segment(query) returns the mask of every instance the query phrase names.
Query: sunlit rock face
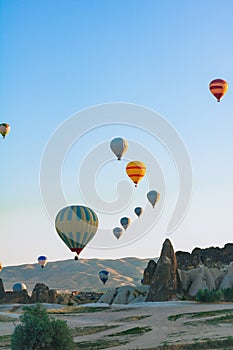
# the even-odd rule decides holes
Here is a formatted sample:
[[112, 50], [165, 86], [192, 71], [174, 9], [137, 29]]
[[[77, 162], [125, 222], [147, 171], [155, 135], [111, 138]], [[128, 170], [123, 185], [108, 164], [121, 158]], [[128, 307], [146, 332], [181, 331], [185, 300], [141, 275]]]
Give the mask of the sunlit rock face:
[[181, 284], [177, 269], [177, 265], [176, 256], [172, 245], [169, 239], [166, 239], [163, 245], [160, 257], [157, 264], [152, 280], [148, 295], [147, 296], [146, 301], [163, 301], [176, 300], [177, 294], [181, 288]]

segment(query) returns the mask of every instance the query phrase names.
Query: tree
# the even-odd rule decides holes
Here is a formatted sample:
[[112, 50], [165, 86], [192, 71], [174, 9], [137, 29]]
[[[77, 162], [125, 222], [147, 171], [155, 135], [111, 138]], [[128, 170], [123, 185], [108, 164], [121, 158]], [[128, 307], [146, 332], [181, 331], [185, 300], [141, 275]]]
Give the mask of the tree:
[[66, 321], [58, 320], [48, 314], [47, 310], [39, 304], [32, 307], [24, 307], [24, 313], [20, 318], [21, 324], [16, 327], [11, 339], [11, 350], [16, 350], [71, 350], [75, 349], [75, 344], [72, 336], [71, 329], [67, 325]]

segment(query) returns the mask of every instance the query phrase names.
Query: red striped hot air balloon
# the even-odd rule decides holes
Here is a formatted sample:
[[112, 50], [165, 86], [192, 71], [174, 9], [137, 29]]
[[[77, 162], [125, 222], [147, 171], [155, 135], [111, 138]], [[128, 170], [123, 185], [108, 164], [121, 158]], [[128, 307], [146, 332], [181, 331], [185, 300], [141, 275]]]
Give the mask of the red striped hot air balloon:
[[222, 79], [216, 79], [212, 81], [211, 81], [209, 85], [209, 88], [212, 94], [216, 97], [218, 103], [220, 100], [226, 92], [228, 89], [228, 85], [226, 81]]
[[140, 161], [132, 161], [127, 164], [126, 169], [127, 174], [134, 183], [135, 185], [136, 188], [138, 184], [141, 179], [142, 179], [146, 172], [146, 167], [144, 163]]

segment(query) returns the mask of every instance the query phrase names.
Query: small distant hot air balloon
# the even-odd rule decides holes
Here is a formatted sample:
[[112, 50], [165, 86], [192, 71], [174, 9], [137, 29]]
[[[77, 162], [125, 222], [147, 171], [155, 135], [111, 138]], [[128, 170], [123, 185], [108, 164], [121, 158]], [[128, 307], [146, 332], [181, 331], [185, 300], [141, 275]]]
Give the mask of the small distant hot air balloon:
[[103, 282], [104, 286], [109, 277], [109, 272], [105, 270], [103, 270], [99, 272], [99, 276], [100, 280]]
[[159, 201], [160, 197], [160, 195], [157, 191], [153, 190], [152, 190], [147, 193], [147, 197], [150, 203], [151, 203], [153, 207], [154, 209], [155, 204]]
[[56, 231], [60, 237], [70, 249], [72, 252], [76, 252], [75, 260], [77, 260], [80, 253], [90, 241], [94, 236], [97, 231], [98, 227], [98, 218], [96, 213], [91, 209], [87, 207], [78, 205], [72, 205], [64, 208], [60, 210], [56, 217], [55, 222]]
[[128, 148], [128, 144], [127, 140], [124, 139], [120, 137], [113, 139], [110, 144], [110, 147], [112, 151], [116, 156], [118, 160], [121, 160], [121, 158], [125, 152], [126, 152]]
[[126, 217], [122, 217], [124, 218], [121, 218], [120, 222], [122, 226], [126, 231], [128, 227], [129, 227], [130, 223], [130, 218]]
[[38, 262], [42, 269], [43, 268], [44, 268], [47, 263], [47, 257], [45, 256], [39, 256], [38, 258]]
[[141, 207], [136, 207], [134, 210], [135, 213], [139, 218], [142, 213], [143, 211], [143, 208]]
[[222, 79], [216, 79], [212, 81], [211, 81], [209, 85], [209, 88], [212, 94], [217, 98], [217, 102], [220, 102], [220, 100], [226, 92], [228, 89], [228, 85], [226, 81]]
[[0, 261], [0, 273], [2, 270], [2, 265]]
[[127, 164], [126, 169], [127, 174], [134, 183], [135, 185], [136, 188], [138, 184], [141, 179], [142, 179], [146, 172], [146, 167], [144, 163], [140, 161], [132, 161]]
[[124, 232], [122, 228], [118, 227], [116, 227], [113, 229], [113, 233], [118, 240], [122, 235], [123, 233]]
[[4, 139], [6, 135], [10, 132], [10, 125], [6, 123], [1, 123], [0, 126], [0, 134], [2, 135], [3, 139]]
[[21, 292], [23, 290], [27, 290], [27, 288], [25, 284], [20, 282], [16, 283], [13, 285], [13, 291], [16, 292]]

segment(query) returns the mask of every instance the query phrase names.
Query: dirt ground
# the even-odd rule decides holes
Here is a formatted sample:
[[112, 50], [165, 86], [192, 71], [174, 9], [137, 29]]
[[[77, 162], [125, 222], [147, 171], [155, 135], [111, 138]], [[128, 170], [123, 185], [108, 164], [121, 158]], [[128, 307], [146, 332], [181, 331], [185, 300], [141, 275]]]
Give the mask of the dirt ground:
[[[194, 302], [165, 302], [161, 303], [146, 303], [127, 305], [113, 305], [110, 307], [104, 304], [95, 304], [87, 305], [93, 308], [93, 312], [78, 313], [68, 313], [56, 314], [55, 317], [65, 320], [72, 329], [76, 329], [74, 338], [76, 343], [83, 343], [85, 349], [85, 342], [93, 342], [93, 344], [114, 338], [116, 346], [108, 347], [108, 349], [117, 350], [146, 349], [166, 344], [174, 344], [196, 342], [205, 339], [219, 339], [233, 336], [233, 322], [214, 324], [205, 323], [204, 321], [217, 316], [209, 316], [191, 318], [187, 315], [174, 320], [169, 320], [168, 317], [173, 315], [191, 313], [197, 313], [205, 311], [224, 310], [233, 310], [233, 304], [228, 303], [216, 304], [202, 304]], [[22, 311], [21, 307], [14, 305], [0, 305], [0, 316], [3, 315], [12, 317], [12, 322], [0, 322], [0, 336], [12, 334], [16, 325], [18, 324], [18, 318]], [[106, 328], [96, 333], [77, 336], [80, 328], [90, 327], [103, 326]], [[116, 333], [131, 329], [136, 327], [140, 327], [137, 329], [150, 329], [150, 331], [140, 334], [133, 334], [116, 335]], [[60, 309], [64, 306], [46, 305], [49, 310]], [[127, 341], [127, 344], [121, 345], [117, 345], [118, 341]], [[103, 307], [98, 312], [95, 307]], [[113, 328], [107, 328], [110, 326], [117, 326]], [[115, 335], [110, 338], [109, 335]], [[92, 348], [86, 346], [86, 349]]]

